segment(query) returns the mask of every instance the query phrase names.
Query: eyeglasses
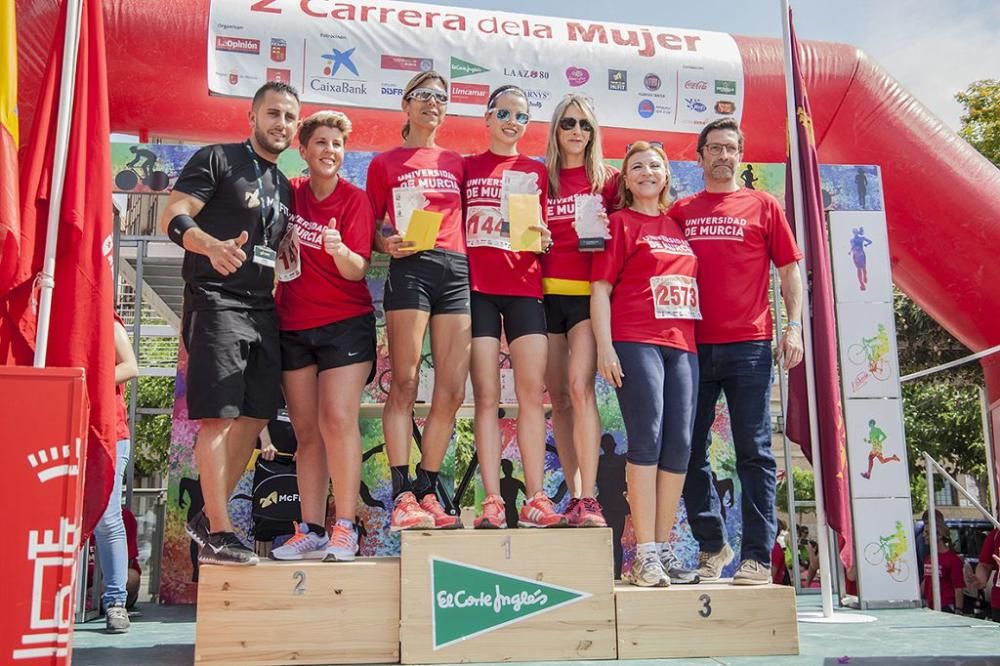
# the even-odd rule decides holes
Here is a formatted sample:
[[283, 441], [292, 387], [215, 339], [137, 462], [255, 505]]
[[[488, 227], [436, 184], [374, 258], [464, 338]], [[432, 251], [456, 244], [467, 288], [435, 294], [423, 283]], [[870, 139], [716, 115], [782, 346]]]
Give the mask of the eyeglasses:
[[740, 149], [737, 145], [729, 144], [710, 143], [704, 146], [705, 150], [712, 156], [717, 156], [722, 155], [724, 151], [736, 155], [740, 154]]
[[406, 97], [407, 100], [415, 99], [422, 102], [428, 102], [433, 99], [440, 104], [446, 104], [449, 99], [447, 93], [436, 89], [426, 88], [418, 88], [411, 91]]
[[[559, 122], [559, 127], [565, 131], [570, 131], [577, 127], [578, 121], [576, 118], [570, 117], [564, 117]], [[593, 132], [593, 127], [589, 121], [585, 119], [579, 119], [579, 126], [582, 132]]]
[[506, 122], [511, 119], [512, 115], [516, 123], [523, 126], [528, 124], [530, 120], [529, 114], [522, 112], [513, 113], [513, 112], [507, 109], [492, 109], [491, 111], [499, 122]]

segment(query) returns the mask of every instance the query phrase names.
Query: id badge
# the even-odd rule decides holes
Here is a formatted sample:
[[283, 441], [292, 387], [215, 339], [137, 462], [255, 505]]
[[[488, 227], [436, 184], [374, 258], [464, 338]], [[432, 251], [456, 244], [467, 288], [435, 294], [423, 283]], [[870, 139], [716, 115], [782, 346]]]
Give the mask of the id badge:
[[287, 231], [279, 246], [277, 255], [276, 274], [279, 282], [290, 282], [301, 275], [301, 267], [300, 244], [297, 227], [292, 226]]
[[277, 257], [277, 252], [269, 247], [262, 245], [255, 245], [253, 249], [253, 263], [270, 268], [275, 268]]
[[696, 279], [689, 276], [677, 275], [666, 275], [650, 277], [650, 285], [653, 297], [654, 315], [655, 319], [678, 319], [701, 320], [701, 316], [698, 289]]

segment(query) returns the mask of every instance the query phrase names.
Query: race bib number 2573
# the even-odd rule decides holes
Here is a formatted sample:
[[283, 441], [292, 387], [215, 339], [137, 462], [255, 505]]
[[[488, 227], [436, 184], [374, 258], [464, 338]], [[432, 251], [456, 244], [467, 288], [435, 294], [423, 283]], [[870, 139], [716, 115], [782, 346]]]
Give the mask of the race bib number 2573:
[[694, 277], [679, 275], [667, 275], [650, 277], [650, 284], [652, 292], [655, 318], [660, 319], [689, 319], [698, 320], [702, 318], [700, 311], [697, 282]]

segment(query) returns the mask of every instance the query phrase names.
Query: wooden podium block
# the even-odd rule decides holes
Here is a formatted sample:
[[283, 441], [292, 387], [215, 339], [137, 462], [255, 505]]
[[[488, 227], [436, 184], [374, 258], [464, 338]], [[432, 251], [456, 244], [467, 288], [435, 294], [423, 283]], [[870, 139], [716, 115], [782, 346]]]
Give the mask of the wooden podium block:
[[401, 615], [400, 639], [402, 663], [433, 663], [611, 659], [617, 657], [613, 589], [613, 562], [610, 529], [514, 529], [498, 530], [402, 533]]
[[799, 653], [794, 587], [769, 584], [765, 586], [736, 586], [724, 582], [664, 588], [641, 588], [619, 583], [615, 589], [617, 615], [618, 659], [647, 659], [681, 657], [787, 655]]
[[263, 561], [254, 567], [201, 566], [198, 594], [195, 654], [195, 663], [268, 664], [394, 663], [399, 661], [399, 558], [368, 558], [345, 563]]

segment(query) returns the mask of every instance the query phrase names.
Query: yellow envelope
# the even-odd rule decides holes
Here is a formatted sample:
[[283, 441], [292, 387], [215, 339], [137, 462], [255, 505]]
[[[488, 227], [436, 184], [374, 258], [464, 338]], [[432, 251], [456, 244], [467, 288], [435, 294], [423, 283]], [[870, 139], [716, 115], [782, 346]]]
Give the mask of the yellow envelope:
[[443, 213], [423, 210], [414, 210], [411, 215], [408, 227], [403, 240], [414, 243], [413, 250], [422, 251], [433, 249], [438, 235], [443, 217]]
[[529, 229], [530, 226], [539, 225], [541, 221], [541, 213], [539, 199], [537, 194], [508, 194], [508, 201], [511, 247], [512, 251], [525, 251], [538, 252], [542, 251], [540, 231]]

